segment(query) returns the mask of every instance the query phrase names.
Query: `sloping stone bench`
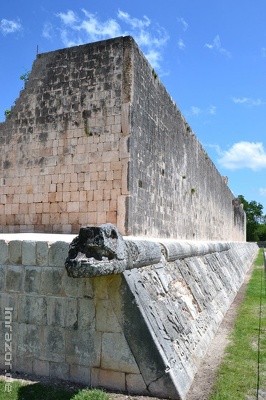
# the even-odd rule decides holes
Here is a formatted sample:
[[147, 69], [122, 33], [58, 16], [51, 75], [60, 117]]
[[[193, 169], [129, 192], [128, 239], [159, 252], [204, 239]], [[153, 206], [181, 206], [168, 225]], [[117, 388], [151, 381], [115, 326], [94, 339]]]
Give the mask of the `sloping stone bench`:
[[90, 227], [82, 228], [78, 237], [69, 235], [49, 236], [34, 234], [0, 235], [0, 260], [1, 342], [5, 342], [5, 308], [11, 309], [12, 341], [12, 354], [10, 365], [6, 363], [4, 346], [0, 351], [0, 367], [6, 370], [23, 372], [79, 382], [88, 385], [139, 394], [184, 400], [201, 360], [244, 279], [258, 251], [257, 244], [242, 242], [207, 242], [183, 241], [122, 237], [114, 225], [107, 224], [100, 227]]

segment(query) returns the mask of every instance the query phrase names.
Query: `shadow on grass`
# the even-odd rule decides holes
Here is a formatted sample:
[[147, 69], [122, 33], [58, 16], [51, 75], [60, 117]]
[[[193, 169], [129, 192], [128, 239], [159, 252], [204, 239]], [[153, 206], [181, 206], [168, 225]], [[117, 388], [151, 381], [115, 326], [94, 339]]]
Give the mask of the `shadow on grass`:
[[17, 400], [71, 400], [78, 391], [68, 391], [55, 387], [44, 385], [40, 383], [28, 384], [30, 385], [21, 386], [18, 390]]

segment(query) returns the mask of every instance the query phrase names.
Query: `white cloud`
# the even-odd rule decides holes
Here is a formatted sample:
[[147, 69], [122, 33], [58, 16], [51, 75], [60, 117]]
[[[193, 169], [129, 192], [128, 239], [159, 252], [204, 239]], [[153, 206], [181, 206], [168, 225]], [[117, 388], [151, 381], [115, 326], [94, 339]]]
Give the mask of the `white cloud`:
[[122, 12], [120, 9], [118, 13], [118, 18], [130, 26], [131, 29], [123, 31], [122, 35], [129, 35], [133, 36], [136, 41], [143, 51], [148, 60], [153, 67], [160, 70], [160, 62], [162, 59], [162, 50], [168, 41], [169, 37], [165, 29], [156, 24], [153, 27], [149, 17], [144, 16], [142, 20], [135, 18], [131, 18], [128, 13]]
[[254, 171], [266, 168], [266, 153], [262, 143], [257, 143], [241, 141], [242, 142], [235, 143], [229, 150], [225, 151], [219, 151], [221, 156], [218, 160], [219, 164], [224, 168], [233, 170], [247, 168], [254, 170]]
[[78, 44], [84, 43], [90, 41], [96, 41], [121, 35], [122, 33], [119, 24], [115, 20], [111, 19], [102, 22], [98, 19], [97, 15], [90, 13], [84, 9], [82, 10], [86, 18], [79, 18], [74, 12], [70, 10], [66, 13], [58, 13], [57, 15], [61, 20], [62, 24], [61, 31], [61, 38], [65, 46], [69, 47]]
[[266, 58], [266, 48], [264, 47], [262, 48], [261, 49], [261, 56], [264, 58]]
[[3, 19], [0, 22], [0, 29], [3, 35], [9, 34], [10, 33], [14, 33], [19, 31], [22, 30], [22, 26], [19, 21]]
[[150, 41], [150, 36], [149, 32], [141, 30], [141, 31], [137, 33], [137, 40], [139, 45], [144, 46], [148, 46]]
[[215, 106], [211, 105], [210, 105], [208, 109], [208, 113], [212, 115], [215, 115], [216, 113], [217, 108]]
[[226, 50], [226, 49], [222, 47], [220, 37], [218, 34], [214, 39], [212, 43], [210, 44], [206, 43], [205, 46], [207, 48], [211, 50], [216, 51], [228, 57], [232, 57], [231, 56], [230, 52]]
[[178, 44], [178, 46], [180, 50], [184, 50], [186, 47], [186, 45], [185, 45], [183, 40], [181, 39], [179, 39]]
[[133, 28], [136, 29], [143, 29], [146, 27], [148, 27], [151, 23], [150, 19], [144, 15], [143, 20], [142, 20], [135, 18], [130, 17], [130, 15], [126, 12], [119, 10], [118, 13], [118, 18], [122, 20]]
[[192, 114], [194, 115], [198, 115], [203, 111], [201, 109], [195, 106], [191, 106], [191, 108], [190, 109]]
[[154, 68], [160, 69], [160, 62], [162, 59], [162, 50], [169, 38], [167, 32], [157, 24], [153, 24], [151, 20], [146, 16], [141, 19], [131, 17], [128, 13], [118, 9], [117, 17], [104, 20], [100, 19], [97, 14], [91, 13], [84, 9], [82, 9], [83, 14], [80, 18], [77, 14], [70, 10], [65, 13], [62, 12], [55, 15], [61, 20], [61, 27], [59, 27], [63, 44], [67, 47], [74, 45], [121, 36], [132, 35]]
[[159, 52], [154, 50], [150, 50], [148, 54], [147, 52], [145, 55], [148, 60], [153, 67], [156, 68], [160, 69], [160, 66], [161, 56]]
[[48, 23], [46, 23], [43, 28], [42, 32], [42, 36], [47, 39], [52, 39], [53, 37], [54, 31], [53, 33], [53, 28], [52, 24]]
[[77, 22], [78, 22], [78, 18], [74, 12], [70, 10], [66, 13], [59, 13], [55, 15], [57, 16], [61, 19], [64, 24], [68, 25], [72, 25]]
[[84, 43], [83, 38], [82, 38], [78, 35], [76, 35], [72, 38], [73, 37], [69, 37], [69, 32], [65, 29], [61, 29], [61, 39], [64, 45], [64, 46], [69, 47], [80, 45]]
[[259, 191], [260, 195], [264, 197], [266, 197], [266, 188], [260, 188]]
[[92, 40], [99, 40], [105, 38], [109, 38], [121, 35], [121, 30], [119, 24], [113, 19], [109, 19], [103, 22], [99, 21], [97, 17], [93, 14], [88, 12], [84, 9], [82, 10], [87, 18], [87, 20], [83, 20], [80, 25], [74, 29], [85, 31]]
[[254, 99], [246, 97], [240, 98], [235, 98], [235, 97], [232, 99], [234, 103], [239, 104], [243, 104], [249, 106], [260, 106], [266, 104], [260, 99]]
[[207, 147], [214, 148], [217, 153], [217, 154], [222, 156], [223, 154], [222, 150], [221, 150], [219, 145], [217, 144], [204, 144], [204, 147]]
[[185, 18], [179, 18], [178, 21], [182, 24], [184, 32], [185, 31], [188, 29], [189, 25], [188, 24], [184, 19]]
[[216, 113], [217, 108], [215, 106], [211, 105], [208, 107], [203, 109], [196, 106], [191, 106], [189, 110], [188, 110], [183, 113], [187, 116], [199, 116], [200, 114], [203, 115], [215, 115]]

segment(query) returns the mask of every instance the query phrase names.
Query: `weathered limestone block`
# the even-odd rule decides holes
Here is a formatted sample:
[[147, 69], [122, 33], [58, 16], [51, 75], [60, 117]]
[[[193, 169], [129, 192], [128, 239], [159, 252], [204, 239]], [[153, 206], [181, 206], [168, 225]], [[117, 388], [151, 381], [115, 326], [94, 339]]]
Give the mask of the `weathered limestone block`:
[[96, 367], [100, 367], [101, 347], [101, 333], [96, 332], [93, 330], [86, 329], [82, 330], [70, 330], [66, 332], [66, 361], [70, 364], [77, 364], [90, 367], [91, 366]]
[[9, 263], [12, 264], [21, 264], [22, 258], [22, 242], [18, 240], [13, 240], [9, 242]]
[[46, 302], [47, 300], [47, 324], [56, 326], [69, 327], [76, 326], [77, 322], [77, 300], [73, 298], [70, 299], [68, 298], [52, 297], [48, 296]]
[[12, 314], [12, 320], [16, 319], [17, 317], [18, 303], [17, 294], [14, 295], [13, 293], [9, 294], [5, 293], [0, 293], [0, 320], [3, 321], [5, 320], [5, 308], [9, 308], [11, 310]]
[[16, 335], [17, 339], [16, 344], [16, 353], [18, 357], [25, 357], [25, 360], [27, 357], [38, 358], [41, 352], [41, 347], [40, 345], [41, 341], [40, 330], [40, 326], [33, 324], [28, 324], [20, 323], [19, 328], [19, 335]]
[[91, 382], [90, 375], [90, 368], [86, 367], [76, 364], [71, 364], [70, 367], [70, 381], [75, 382], [82, 383], [88, 386], [90, 386]]
[[0, 265], [0, 291], [4, 291], [5, 289], [5, 276], [6, 268], [7, 267]]
[[61, 293], [62, 283], [62, 277], [64, 273], [64, 270], [57, 268], [43, 267], [42, 269], [40, 293], [41, 293], [45, 295], [57, 295]]
[[78, 328], [81, 329], [94, 329], [95, 327], [95, 313], [96, 313], [94, 300], [90, 298], [84, 298], [78, 300]]
[[121, 332], [121, 327], [119, 324], [114, 312], [111, 304], [109, 300], [98, 300], [96, 305], [97, 309], [96, 318], [96, 327], [97, 331], [102, 332]]
[[23, 271], [21, 267], [22, 266], [13, 265], [15, 266], [9, 266], [6, 272], [6, 290], [12, 292], [22, 292], [23, 284]]
[[36, 242], [32, 241], [23, 241], [22, 244], [22, 264], [25, 265], [32, 266], [36, 265]]
[[93, 296], [93, 290], [91, 286], [91, 282], [88, 280], [81, 280], [77, 282], [75, 281], [67, 275], [67, 271], [64, 271], [64, 273], [62, 279], [62, 295], [72, 297], [78, 298], [82, 298], [85, 294], [86, 297], [92, 298]]
[[50, 375], [51, 377], [63, 380], [69, 380], [69, 375], [70, 365], [66, 363], [50, 362]]
[[114, 370], [122, 372], [139, 374], [139, 369], [133, 356], [124, 337], [123, 333], [103, 333], [102, 340], [102, 349], [101, 366], [103, 369], [107, 369]]
[[141, 395], [149, 395], [146, 385], [141, 375], [139, 374], [127, 374], [126, 377], [126, 381], [127, 391], [128, 389], [129, 393], [133, 393]]
[[37, 265], [40, 266], [48, 266], [48, 255], [49, 247], [48, 242], [46, 242], [38, 241], [36, 245], [36, 257]]
[[114, 389], [116, 390], [120, 390], [124, 392], [126, 389], [125, 373], [109, 370], [104, 370], [96, 368], [92, 368], [91, 379], [91, 383], [92, 387], [104, 387], [111, 390]]
[[22, 371], [27, 374], [32, 374], [33, 372], [33, 362], [34, 358], [33, 357], [17, 356], [12, 364], [12, 368], [15, 370]]
[[35, 375], [44, 376], [49, 376], [49, 363], [50, 362], [41, 360], [35, 359], [34, 358], [32, 369], [33, 367], [33, 372]]
[[41, 337], [39, 341], [38, 345], [40, 349], [41, 357], [44, 360], [58, 362], [65, 362], [65, 343], [66, 331], [64, 328], [56, 326], [44, 326], [41, 333], [40, 332]]
[[52, 243], [49, 249], [49, 266], [56, 267], [64, 267], [64, 265], [63, 260], [66, 258], [68, 250], [68, 243], [60, 241], [58, 242]]
[[33, 293], [38, 294], [40, 290], [41, 280], [41, 269], [42, 268], [33, 266], [31, 267], [25, 267], [24, 292], [28, 293]]
[[42, 325], [46, 325], [46, 313], [47, 301], [45, 297], [41, 297], [25, 295], [19, 295], [19, 312], [18, 317], [20, 321], [27, 324]]
[[4, 240], [0, 240], [0, 265], [6, 264], [8, 259], [8, 245]]

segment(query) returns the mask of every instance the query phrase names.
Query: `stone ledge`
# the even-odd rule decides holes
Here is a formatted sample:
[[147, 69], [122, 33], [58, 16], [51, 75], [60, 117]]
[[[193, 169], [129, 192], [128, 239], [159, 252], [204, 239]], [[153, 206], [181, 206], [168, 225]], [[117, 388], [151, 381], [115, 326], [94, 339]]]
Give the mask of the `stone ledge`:
[[[115, 267], [109, 271], [99, 273], [97, 271], [85, 277], [97, 275], [99, 276], [114, 273], [121, 273], [127, 269], [138, 268], [159, 263], [163, 261], [169, 262], [190, 257], [200, 256], [217, 252], [227, 251], [230, 247], [231, 243], [220, 241], [191, 241], [141, 237], [125, 236], [123, 237], [114, 225], [110, 224], [99, 225], [101, 227], [109, 225], [119, 234], [119, 239], [125, 252], [124, 257], [119, 260], [122, 265], [116, 272]], [[12, 265], [62, 267], [63, 269], [69, 246], [78, 235], [53, 234], [31, 233], [16, 233], [12, 234], [0, 234], [0, 265]], [[132, 251], [136, 257], [132, 259]]]
[[152, 239], [133, 237], [124, 237], [113, 224], [105, 224], [98, 226], [81, 227], [79, 234], [72, 242], [69, 247], [69, 252], [65, 264], [66, 269], [70, 277], [79, 278], [85, 278], [123, 273], [124, 271], [156, 264], [167, 262], [171, 262], [189, 257], [200, 256], [229, 250], [231, 244], [224, 242], [184, 241], [178, 241], [158, 239], [154, 240]]

